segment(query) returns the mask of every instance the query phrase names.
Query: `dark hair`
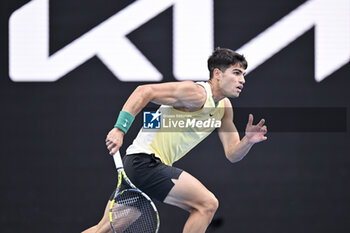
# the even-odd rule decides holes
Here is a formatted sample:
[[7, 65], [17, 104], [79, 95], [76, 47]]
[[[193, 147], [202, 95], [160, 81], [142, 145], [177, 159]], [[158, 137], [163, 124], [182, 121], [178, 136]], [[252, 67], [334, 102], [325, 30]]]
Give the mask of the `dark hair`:
[[208, 67], [210, 74], [210, 79], [212, 78], [214, 69], [217, 68], [221, 70], [223, 72], [232, 65], [234, 65], [239, 64], [242, 68], [247, 69], [248, 64], [244, 56], [235, 52], [232, 50], [227, 48], [223, 48], [217, 47], [214, 51], [212, 55], [208, 58]]

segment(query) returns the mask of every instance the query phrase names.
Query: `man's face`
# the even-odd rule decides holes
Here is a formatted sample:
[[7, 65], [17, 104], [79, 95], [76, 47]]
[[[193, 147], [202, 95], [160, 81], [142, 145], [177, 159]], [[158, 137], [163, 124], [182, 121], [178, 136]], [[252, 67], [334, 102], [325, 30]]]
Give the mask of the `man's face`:
[[244, 77], [245, 73], [245, 69], [243, 68], [238, 64], [234, 65], [232, 65], [223, 72], [221, 72], [221, 80], [219, 85], [221, 90], [221, 92], [224, 96], [229, 97], [234, 97], [232, 98], [238, 97], [242, 90], [245, 82], [245, 78]]

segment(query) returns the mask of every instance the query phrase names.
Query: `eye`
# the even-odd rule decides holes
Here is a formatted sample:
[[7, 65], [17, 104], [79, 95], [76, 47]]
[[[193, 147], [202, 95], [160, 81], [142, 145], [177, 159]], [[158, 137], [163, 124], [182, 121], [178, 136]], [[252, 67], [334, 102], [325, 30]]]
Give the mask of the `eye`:
[[240, 76], [240, 72], [234, 71], [234, 73], [233, 71], [234, 75], [238, 76], [239, 74]]

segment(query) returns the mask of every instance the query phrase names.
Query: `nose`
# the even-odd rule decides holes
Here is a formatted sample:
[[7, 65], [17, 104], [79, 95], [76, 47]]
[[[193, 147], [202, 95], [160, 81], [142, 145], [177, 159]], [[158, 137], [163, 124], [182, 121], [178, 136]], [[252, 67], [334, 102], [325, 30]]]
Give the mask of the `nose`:
[[242, 74], [240, 81], [239, 79], [240, 84], [244, 84], [245, 82], [244, 74], [243, 76]]

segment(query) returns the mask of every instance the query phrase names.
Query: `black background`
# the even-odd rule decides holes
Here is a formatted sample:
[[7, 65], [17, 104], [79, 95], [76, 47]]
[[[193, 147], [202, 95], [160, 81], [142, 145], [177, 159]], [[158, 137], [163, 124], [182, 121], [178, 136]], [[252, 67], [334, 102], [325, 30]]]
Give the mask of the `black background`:
[[[107, 200], [115, 185], [116, 180], [114, 165], [104, 145], [105, 136], [112, 127], [123, 104], [132, 91], [140, 82], [120, 82], [96, 56], [54, 83], [20, 83], [11, 81], [8, 75], [8, 20], [12, 12], [29, 1], [9, 0], [1, 2], [0, 73], [0, 120], [1, 124], [0, 171], [1, 190], [0, 194], [1, 232], [79, 232], [97, 223], [102, 215]], [[220, 206], [208, 232], [272, 233], [307, 232], [344, 233], [350, 231], [349, 220], [350, 195], [349, 180], [350, 160], [349, 132], [270, 132], [267, 141], [254, 146], [245, 159], [238, 163], [230, 164], [225, 158], [221, 144], [215, 132], [175, 165], [189, 172], [205, 184], [219, 198]], [[350, 64], [346, 65], [318, 84], [314, 79], [314, 29], [312, 29], [246, 76], [245, 88], [240, 98], [231, 100], [233, 106], [254, 108], [277, 107], [332, 107], [349, 108]], [[237, 49], [305, 1], [291, 0], [257, 0], [235, 1], [214, 1], [215, 16], [214, 20], [215, 46]], [[86, 1], [50, 0], [50, 53], [52, 54], [134, 1], [90, 0]], [[174, 81], [172, 70], [172, 9], [171, 7], [127, 36], [157, 68], [164, 76], [163, 81]], [[180, 233], [188, 213], [177, 208], [157, 203], [161, 218], [161, 233]], [[123, 152], [136, 135], [142, 120], [139, 115], [124, 141]]]

